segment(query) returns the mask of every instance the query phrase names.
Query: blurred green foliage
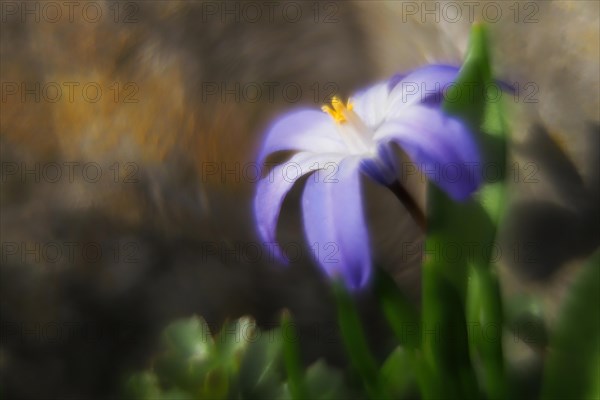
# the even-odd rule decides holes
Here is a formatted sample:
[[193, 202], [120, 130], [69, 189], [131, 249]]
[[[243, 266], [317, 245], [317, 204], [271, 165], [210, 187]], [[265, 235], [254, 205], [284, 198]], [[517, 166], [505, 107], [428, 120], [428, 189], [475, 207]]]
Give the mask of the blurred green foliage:
[[173, 322], [165, 330], [162, 338], [163, 350], [154, 358], [150, 369], [130, 376], [124, 386], [124, 398], [133, 399], [292, 399], [300, 398], [325, 399], [347, 398], [343, 373], [319, 361], [305, 369], [300, 363], [297, 354], [290, 357], [289, 352], [298, 350], [298, 337], [290, 317], [286, 311], [280, 328], [268, 331], [260, 330], [251, 318], [245, 317], [225, 324], [217, 334], [213, 335], [205, 321], [197, 316]]

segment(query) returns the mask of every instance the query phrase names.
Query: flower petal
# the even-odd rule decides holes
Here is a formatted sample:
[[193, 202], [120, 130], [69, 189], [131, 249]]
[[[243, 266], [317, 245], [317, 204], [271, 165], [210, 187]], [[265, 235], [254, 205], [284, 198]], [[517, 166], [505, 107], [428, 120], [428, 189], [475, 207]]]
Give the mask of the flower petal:
[[459, 68], [448, 65], [429, 65], [424, 67], [417, 69], [398, 80], [391, 90], [389, 98], [388, 119], [395, 117], [395, 112], [409, 105], [421, 103], [436, 105], [440, 105], [443, 100], [443, 94], [445, 89], [457, 79]]
[[[277, 222], [284, 199], [298, 179], [310, 172], [320, 169], [326, 168], [330, 165], [336, 165], [343, 156], [336, 154], [326, 153], [320, 154], [303, 152], [295, 155], [288, 161], [275, 167], [269, 174], [258, 182], [257, 187], [257, 191], [254, 200], [254, 211], [259, 234], [262, 240], [266, 243], [271, 244], [276, 242], [276, 234]], [[281, 261], [286, 261], [275, 245], [275, 256]]]
[[358, 92], [351, 97], [351, 101], [354, 110], [365, 123], [369, 127], [373, 128], [378, 126], [383, 122], [387, 108], [389, 91], [388, 85], [388, 81], [384, 81], [376, 84], [369, 88]]
[[341, 277], [350, 289], [357, 289], [363, 287], [368, 280], [372, 268], [368, 233], [363, 212], [359, 165], [361, 161], [361, 157], [349, 157], [342, 160], [331, 180], [317, 180], [309, 179], [304, 190], [302, 201], [304, 226], [306, 235], [315, 257], [322, 268], [330, 277]]
[[277, 151], [286, 150], [311, 151], [314, 152], [345, 152], [346, 146], [337, 133], [334, 123], [330, 116], [321, 111], [309, 109], [300, 109], [286, 114], [275, 122], [268, 131], [257, 161], [262, 164], [268, 155]]
[[403, 108], [396, 113], [396, 118], [383, 124], [375, 134], [374, 139], [383, 142], [396, 141], [424, 173], [455, 200], [463, 200], [470, 196], [477, 188], [481, 181], [481, 170], [479, 150], [474, 138], [466, 126], [457, 119], [446, 115], [441, 111], [420, 105]]
[[440, 104], [443, 99], [442, 94], [443, 90], [456, 79], [460, 68], [454, 66], [438, 64], [440, 65], [428, 65], [414, 70], [407, 74], [397, 74], [390, 79], [376, 84], [369, 88], [358, 92], [351, 97], [355, 112], [365, 121], [366, 125], [375, 130], [386, 120], [393, 116], [394, 111], [407, 105], [422, 102], [427, 103]]
[[385, 186], [389, 185], [397, 179], [398, 163], [392, 150], [387, 143], [382, 143], [377, 145], [377, 155], [369, 158], [365, 158], [361, 161], [360, 166], [361, 171], [369, 177], [379, 183]]

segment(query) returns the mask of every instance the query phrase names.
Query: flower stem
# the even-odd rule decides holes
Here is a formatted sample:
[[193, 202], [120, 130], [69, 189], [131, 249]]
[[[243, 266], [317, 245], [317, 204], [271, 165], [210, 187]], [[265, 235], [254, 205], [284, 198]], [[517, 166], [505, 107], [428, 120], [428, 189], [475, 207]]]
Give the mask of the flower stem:
[[406, 208], [415, 221], [424, 232], [426, 231], [427, 223], [427, 219], [425, 214], [419, 206], [413, 197], [399, 181], [395, 181], [395, 182], [389, 185], [388, 187]]

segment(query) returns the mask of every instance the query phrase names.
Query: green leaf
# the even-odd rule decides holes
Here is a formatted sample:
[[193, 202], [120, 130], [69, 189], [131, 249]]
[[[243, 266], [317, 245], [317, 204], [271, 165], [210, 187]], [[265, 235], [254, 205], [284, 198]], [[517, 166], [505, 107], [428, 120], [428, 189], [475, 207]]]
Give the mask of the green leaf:
[[282, 334], [280, 328], [268, 331], [261, 331], [258, 339], [250, 344], [241, 362], [238, 384], [241, 398], [248, 399], [281, 398], [289, 397], [283, 385], [282, 362], [282, 342], [281, 338]]
[[427, 367], [427, 379], [420, 380], [422, 393], [424, 398], [471, 399], [481, 398], [470, 358], [468, 344], [468, 335], [463, 304], [458, 293], [455, 288], [439, 270], [439, 264], [425, 264], [423, 271], [423, 315], [422, 338], [423, 353]]
[[144, 372], [132, 375], [126, 382], [124, 391], [127, 398], [138, 399], [161, 399], [161, 390], [156, 375], [150, 372]]
[[590, 259], [585, 265], [569, 294], [561, 313], [559, 324], [550, 341], [549, 357], [545, 369], [542, 393], [542, 399], [600, 399], [600, 387], [598, 383], [600, 379], [600, 314], [597, 309], [600, 304], [600, 249]]
[[230, 387], [230, 373], [222, 364], [207, 371], [203, 374], [202, 385], [196, 392], [200, 398], [211, 399], [223, 399], [228, 398], [228, 395]]
[[381, 308], [400, 345], [416, 350], [420, 345], [420, 324], [419, 317], [414, 307], [399, 289], [397, 285], [391, 277], [385, 272], [383, 268], [375, 268], [374, 292], [375, 292]]
[[188, 319], [179, 320], [172, 323], [166, 328], [163, 334], [163, 339], [168, 349], [177, 354], [184, 357], [193, 357], [200, 360], [208, 359], [212, 353], [214, 344], [209, 328], [204, 319], [195, 316]]
[[399, 346], [387, 358], [382, 367], [380, 372], [381, 378], [387, 389], [393, 396], [393, 398], [405, 398], [415, 394], [417, 376], [415, 355], [412, 349], [406, 349]]
[[145, 400], [158, 400], [156, 399], [165, 400], [196, 400], [196, 397], [189, 393], [179, 389], [175, 388], [162, 393], [161, 397], [155, 398], [150, 397]]
[[202, 393], [206, 374], [218, 365], [218, 360], [216, 356], [214, 342], [207, 324], [202, 318], [196, 316], [186, 319], [178, 320], [168, 325], [163, 332], [163, 340], [166, 350], [155, 359], [154, 370], [165, 384], [169, 387], [175, 387], [193, 393]]
[[366, 391], [370, 398], [375, 399], [387, 398], [380, 385], [378, 374], [378, 370], [376, 362], [372, 355], [363, 331], [363, 327], [353, 301], [342, 281], [333, 282], [333, 290], [337, 308], [338, 320], [345, 349], [350, 359], [352, 366], [358, 373], [362, 379]]
[[[500, 333], [503, 325], [499, 286], [494, 272], [490, 265], [490, 249], [494, 242], [498, 225], [501, 220], [506, 197], [506, 187], [502, 181], [485, 183], [474, 198], [464, 203], [454, 202], [436, 186], [430, 185], [428, 193], [428, 233], [425, 246], [426, 256], [423, 269], [423, 348], [432, 384], [421, 388], [425, 397], [477, 397], [479, 393], [476, 376], [471, 361], [471, 353], [480, 354], [484, 371], [486, 392], [490, 398], [504, 397], [505, 379], [501, 337], [495, 341], [469, 340], [466, 324], [496, 324]], [[486, 29], [482, 24], [475, 24], [472, 28], [468, 53], [455, 84], [449, 89], [443, 107], [446, 113], [459, 118], [468, 125], [475, 134], [485, 165], [492, 163], [504, 173], [505, 167], [507, 130], [501, 101], [488, 101], [488, 90], [495, 86], [492, 76]], [[440, 333], [440, 340], [427, 340], [427, 330]], [[475, 349], [469, 351], [469, 343], [474, 343]]]
[[232, 371], [236, 371], [238, 369], [241, 356], [246, 350], [250, 343], [255, 342], [261, 333], [256, 326], [256, 322], [251, 317], [243, 317], [233, 321], [225, 323], [214, 340], [215, 347], [215, 351], [221, 363], [227, 364]]
[[298, 336], [295, 328], [292, 322], [289, 311], [285, 310], [282, 314], [281, 321], [282, 338], [284, 362], [286, 368], [288, 379], [288, 387], [293, 399], [298, 400], [306, 399], [308, 394], [303, 377], [302, 365], [299, 354]]
[[306, 372], [306, 382], [308, 389], [309, 396], [305, 398], [324, 400], [348, 399], [349, 395], [344, 385], [343, 373], [326, 365], [324, 361], [320, 360], [310, 366]]
[[485, 381], [485, 388], [489, 398], [496, 399], [503, 399], [507, 397], [507, 383], [502, 342], [503, 322], [503, 313], [500, 290], [495, 270], [492, 265], [488, 268], [471, 264], [468, 310], [468, 320], [470, 324], [470, 342], [474, 345], [472, 351], [474, 357], [478, 357], [483, 369]]

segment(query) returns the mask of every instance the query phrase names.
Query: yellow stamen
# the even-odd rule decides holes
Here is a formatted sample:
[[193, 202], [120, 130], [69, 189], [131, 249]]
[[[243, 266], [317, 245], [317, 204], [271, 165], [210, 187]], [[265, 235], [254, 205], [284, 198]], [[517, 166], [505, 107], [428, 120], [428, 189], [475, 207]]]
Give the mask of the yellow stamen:
[[345, 106], [338, 97], [334, 96], [331, 102], [331, 106], [325, 105], [322, 108], [323, 111], [328, 114], [333, 118], [336, 123], [343, 123], [347, 121], [347, 118], [345, 114], [353, 109], [353, 105], [349, 98]]

